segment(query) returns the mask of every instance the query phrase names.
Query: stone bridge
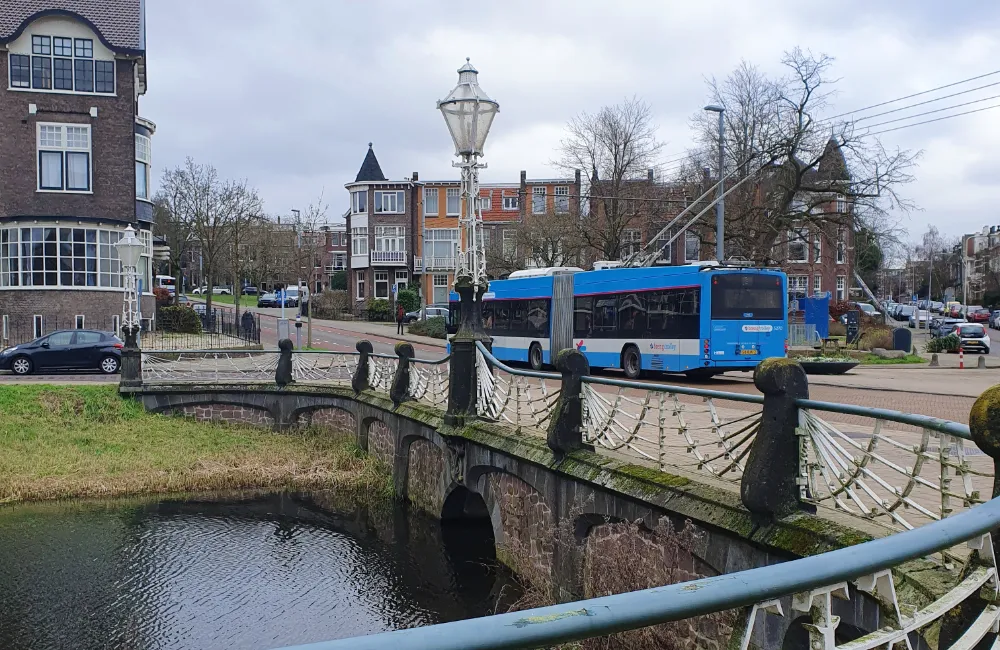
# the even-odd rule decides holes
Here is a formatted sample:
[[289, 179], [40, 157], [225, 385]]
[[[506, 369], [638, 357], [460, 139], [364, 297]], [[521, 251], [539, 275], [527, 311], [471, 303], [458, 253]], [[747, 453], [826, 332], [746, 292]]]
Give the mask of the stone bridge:
[[[444, 522], [489, 518], [499, 559], [561, 601], [680, 582], [764, 566], [853, 544], [881, 534], [871, 526], [799, 511], [779, 518], [758, 516], [749, 511], [732, 485], [681, 470], [663, 471], [597, 453], [586, 445], [569, 451], [554, 450], [542, 436], [527, 436], [513, 427], [477, 419], [448, 417], [443, 409], [414, 401], [394, 402], [388, 394], [363, 386], [359, 392], [347, 386], [251, 383], [200, 384], [163, 382], [124, 389], [152, 412], [265, 426], [281, 433], [302, 426], [324, 427], [333, 435], [345, 435], [391, 468], [396, 495]], [[746, 628], [746, 612], [732, 610], [676, 622], [665, 634], [693, 640], [692, 647], [719, 648]], [[877, 599], [852, 587], [849, 600], [833, 600], [833, 610], [841, 619], [837, 638], [852, 638], [885, 626], [887, 612]], [[789, 597], [783, 608], [790, 616], [756, 616], [752, 645], [763, 648], [781, 647], [786, 638], [807, 639], [801, 622], [809, 622], [809, 611], [796, 612]], [[915, 565], [898, 569], [897, 578], [921, 603], [935, 599], [952, 576], [947, 570]]]

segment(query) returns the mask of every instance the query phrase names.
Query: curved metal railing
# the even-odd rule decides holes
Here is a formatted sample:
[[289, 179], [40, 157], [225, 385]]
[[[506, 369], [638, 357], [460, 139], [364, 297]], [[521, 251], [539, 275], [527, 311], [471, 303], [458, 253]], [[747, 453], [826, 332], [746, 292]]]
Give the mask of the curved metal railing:
[[[1000, 497], [948, 519], [876, 540], [801, 559], [693, 581], [516, 612], [373, 635], [297, 646], [285, 650], [412, 650], [432, 648], [436, 650], [492, 650], [504, 648], [539, 648], [739, 608], [749, 608], [741, 646], [746, 649], [761, 615], [784, 615], [783, 601], [791, 600], [791, 615], [809, 615], [810, 646], [854, 650], [892, 647], [897, 643], [909, 646], [908, 636], [934, 627], [955, 607], [979, 595], [995, 602], [998, 594], [997, 572], [990, 531], [1000, 526]], [[906, 561], [930, 555], [964, 543], [978, 551], [976, 563], [952, 589], [930, 604], [914, 609], [899, 602], [890, 571]], [[831, 610], [831, 599], [848, 595], [848, 582], [858, 590], [872, 594], [896, 615], [883, 618], [883, 628], [839, 646], [834, 636], [837, 625]], [[980, 611], [952, 648], [971, 648], [989, 634], [1000, 618], [1000, 608], [991, 603]]]
[[476, 341], [477, 398], [476, 402], [478, 415], [484, 418], [509, 424], [520, 430], [526, 430], [542, 436], [552, 418], [559, 400], [561, 381], [561, 374], [515, 369], [497, 360], [481, 342]]

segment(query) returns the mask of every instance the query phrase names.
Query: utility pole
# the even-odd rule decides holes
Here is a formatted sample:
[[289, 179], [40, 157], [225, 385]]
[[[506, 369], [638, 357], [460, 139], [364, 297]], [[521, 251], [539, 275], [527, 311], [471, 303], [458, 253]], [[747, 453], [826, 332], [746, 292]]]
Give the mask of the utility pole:
[[704, 106], [704, 110], [718, 114], [718, 171], [719, 179], [717, 187], [716, 214], [716, 259], [721, 264], [725, 260], [724, 241], [724, 180], [725, 176], [724, 167], [724, 155], [725, 151], [724, 134], [724, 107], [716, 105]]

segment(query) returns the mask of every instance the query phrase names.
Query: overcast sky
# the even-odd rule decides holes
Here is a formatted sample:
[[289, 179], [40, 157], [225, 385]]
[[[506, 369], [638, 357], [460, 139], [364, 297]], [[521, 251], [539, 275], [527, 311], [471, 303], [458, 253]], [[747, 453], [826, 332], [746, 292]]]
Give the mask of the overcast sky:
[[[279, 0], [147, 0], [148, 93], [141, 100], [140, 113], [158, 124], [153, 146], [155, 174], [182, 163], [186, 156], [215, 165], [223, 177], [246, 178], [259, 189], [271, 214], [304, 208], [323, 192], [333, 218], [349, 204], [344, 184], [353, 181], [371, 140], [385, 175], [398, 180], [418, 170], [422, 179], [458, 178], [451, 166], [453, 147], [435, 103], [455, 85], [457, 68], [470, 56], [484, 90], [501, 104], [487, 143], [483, 182], [516, 182], [521, 168], [532, 178], [555, 175], [551, 163], [568, 118], [638, 94], [652, 105], [668, 159], [691, 147], [690, 115], [706, 103], [705, 77], [723, 77], [743, 59], [778, 74], [782, 52], [797, 45], [835, 57], [834, 75], [840, 77], [831, 115], [1000, 69], [1000, 3], [988, 0], [953, 3], [930, 0], [879, 2], [848, 0], [827, 3], [775, 0], [609, 2], [605, 0], [470, 2]], [[921, 207], [903, 223], [915, 240], [930, 222], [952, 236], [1000, 222], [996, 209], [1000, 174], [1000, 109], [884, 134], [884, 144], [923, 151], [915, 182], [902, 191]], [[1000, 94], [1000, 85], [911, 111], [915, 112]], [[948, 92], [1000, 81], [999, 74]], [[994, 99], [955, 112], [1000, 103]]]

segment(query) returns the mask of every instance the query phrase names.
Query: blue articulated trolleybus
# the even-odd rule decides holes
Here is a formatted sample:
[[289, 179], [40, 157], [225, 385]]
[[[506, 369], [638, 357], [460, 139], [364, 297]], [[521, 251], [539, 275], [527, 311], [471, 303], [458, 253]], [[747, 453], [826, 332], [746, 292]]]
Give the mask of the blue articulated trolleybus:
[[[733, 370], [749, 371], [765, 358], [787, 354], [787, 277], [778, 270], [720, 266], [715, 263], [672, 267], [619, 268], [589, 271], [553, 269], [528, 277], [491, 281], [482, 303], [484, 328], [493, 339], [493, 354], [502, 361], [529, 363], [535, 369], [552, 362], [554, 352], [572, 346], [585, 354], [592, 368], [620, 368], [632, 379], [647, 371], [678, 372], [705, 377]], [[458, 294], [452, 292], [453, 309], [457, 309]]]

